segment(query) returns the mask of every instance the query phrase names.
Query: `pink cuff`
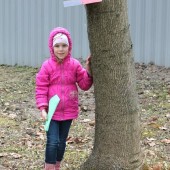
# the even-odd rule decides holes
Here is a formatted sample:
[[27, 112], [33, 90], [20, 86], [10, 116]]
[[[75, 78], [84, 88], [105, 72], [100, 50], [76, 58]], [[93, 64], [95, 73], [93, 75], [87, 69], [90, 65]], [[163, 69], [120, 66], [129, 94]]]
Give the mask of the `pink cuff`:
[[47, 107], [46, 106], [42, 106], [38, 108], [42, 111], [43, 109], [47, 110]]

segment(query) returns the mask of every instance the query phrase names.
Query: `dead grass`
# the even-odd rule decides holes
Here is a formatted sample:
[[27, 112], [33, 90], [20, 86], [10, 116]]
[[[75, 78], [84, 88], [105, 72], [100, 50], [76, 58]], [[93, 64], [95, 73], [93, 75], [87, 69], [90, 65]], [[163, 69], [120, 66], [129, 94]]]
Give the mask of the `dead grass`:
[[[0, 72], [3, 73], [0, 79], [0, 91], [1, 95], [0, 100], [0, 131], [1, 129], [0, 138], [0, 164], [1, 164], [8, 169], [13, 170], [40, 170], [43, 166], [45, 141], [45, 134], [42, 126], [43, 122], [39, 118], [38, 111], [35, 107], [34, 92], [35, 74], [38, 69], [27, 67], [18, 67], [0, 66]], [[136, 64], [137, 76], [137, 89], [142, 112], [141, 116], [142, 130], [142, 148], [144, 149], [145, 159], [145, 166], [143, 170], [157, 170], [153, 167], [161, 164], [161, 170], [169, 170], [170, 166], [170, 144], [165, 139], [170, 140], [170, 97], [169, 93], [170, 85], [170, 69], [166, 69], [152, 65], [145, 66], [145, 65]], [[77, 169], [82, 162], [84, 162], [90, 153], [93, 145], [94, 127], [94, 103], [93, 88], [88, 92], [80, 92], [81, 108], [81, 113], [79, 119], [73, 123], [70, 131], [67, 148], [62, 166], [63, 170]]]

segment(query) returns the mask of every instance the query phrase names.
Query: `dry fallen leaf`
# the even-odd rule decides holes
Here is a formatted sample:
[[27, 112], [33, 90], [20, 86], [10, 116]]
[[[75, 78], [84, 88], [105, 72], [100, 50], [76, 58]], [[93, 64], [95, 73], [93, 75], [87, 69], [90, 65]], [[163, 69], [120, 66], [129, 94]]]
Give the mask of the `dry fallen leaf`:
[[70, 144], [74, 143], [74, 138], [73, 138], [69, 136], [67, 139], [67, 143]]
[[90, 122], [89, 123], [90, 126], [95, 126], [95, 121], [92, 121]]
[[85, 119], [80, 122], [86, 123], [91, 121], [91, 119]]
[[158, 129], [160, 128], [160, 125], [154, 122], [151, 122], [147, 124], [149, 125], [153, 128]]
[[27, 141], [27, 145], [29, 148], [32, 147], [32, 142], [31, 141]]
[[163, 166], [160, 162], [159, 164], [158, 164], [152, 167], [154, 168], [151, 169], [156, 170], [161, 170]]
[[7, 106], [11, 105], [7, 102], [3, 105]]
[[152, 142], [148, 143], [148, 145], [152, 147], [156, 145], [155, 142]]
[[75, 138], [74, 141], [77, 145], [78, 144], [83, 143], [83, 140], [79, 138]]
[[0, 153], [0, 158], [3, 157], [9, 156], [8, 155], [8, 153]]
[[150, 141], [155, 141], [157, 139], [153, 138], [148, 138], [147, 136], [147, 140]]
[[155, 116], [151, 117], [152, 118], [148, 121], [152, 122], [158, 120], [158, 117], [156, 116]]
[[167, 128], [165, 127], [159, 127], [160, 130], [167, 130]]
[[82, 105], [81, 110], [86, 112], [88, 110], [87, 106], [83, 106]]
[[23, 157], [19, 154], [15, 153], [10, 153], [10, 154], [13, 158], [17, 159]]
[[14, 119], [18, 116], [15, 114], [10, 114], [8, 117], [12, 119]]
[[152, 156], [152, 157], [155, 156], [155, 152], [151, 150], [148, 150], [147, 155]]
[[160, 141], [163, 143], [170, 144], [170, 139], [164, 139]]
[[170, 118], [170, 113], [166, 114], [166, 116], [169, 120]]

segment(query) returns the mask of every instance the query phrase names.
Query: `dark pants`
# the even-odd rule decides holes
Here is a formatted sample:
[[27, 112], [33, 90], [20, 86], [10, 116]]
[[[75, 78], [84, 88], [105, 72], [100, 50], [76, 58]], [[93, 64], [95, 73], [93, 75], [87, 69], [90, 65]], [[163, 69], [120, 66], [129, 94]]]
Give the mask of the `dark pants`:
[[45, 162], [51, 164], [55, 164], [57, 160], [58, 161], [61, 161], [63, 158], [66, 146], [66, 140], [68, 136], [69, 131], [72, 121], [73, 120], [59, 121], [51, 120], [50, 126], [48, 131], [47, 134], [46, 152], [45, 155]]

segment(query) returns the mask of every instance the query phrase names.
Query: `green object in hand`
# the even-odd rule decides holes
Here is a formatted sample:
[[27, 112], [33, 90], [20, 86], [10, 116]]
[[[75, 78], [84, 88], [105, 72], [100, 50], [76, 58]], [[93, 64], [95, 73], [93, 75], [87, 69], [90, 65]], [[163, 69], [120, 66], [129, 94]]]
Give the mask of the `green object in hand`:
[[47, 119], [45, 123], [44, 128], [46, 132], [49, 130], [50, 123], [53, 115], [55, 111], [60, 100], [60, 98], [56, 95], [55, 95], [50, 99], [49, 103], [49, 107], [48, 112]]

